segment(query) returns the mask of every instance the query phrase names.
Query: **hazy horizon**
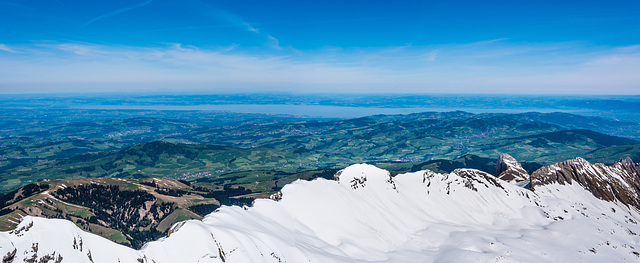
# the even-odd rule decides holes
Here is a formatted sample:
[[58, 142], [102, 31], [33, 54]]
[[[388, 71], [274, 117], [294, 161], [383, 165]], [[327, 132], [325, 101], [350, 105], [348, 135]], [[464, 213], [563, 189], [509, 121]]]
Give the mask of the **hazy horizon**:
[[453, 2], [405, 1], [392, 4], [384, 1], [363, 1], [308, 3], [288, 1], [274, 3], [257, 1], [239, 2], [185, 1], [177, 2], [125, 0], [104, 2], [52, 1], [24, 2], [9, 0], [0, 3], [0, 94], [37, 93], [151, 92], [220, 93], [252, 92], [347, 93], [545, 94], [636, 95], [640, 94], [640, 5], [637, 1], [598, 2], [594, 1], [545, 1], [532, 3], [457, 1]]

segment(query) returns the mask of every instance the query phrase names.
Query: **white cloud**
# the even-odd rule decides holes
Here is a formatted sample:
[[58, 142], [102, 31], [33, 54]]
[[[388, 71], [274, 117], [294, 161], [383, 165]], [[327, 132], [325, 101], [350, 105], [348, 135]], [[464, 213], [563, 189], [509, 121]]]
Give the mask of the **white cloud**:
[[459, 45], [373, 49], [327, 49], [314, 52], [291, 52], [287, 55], [267, 55], [263, 52], [249, 53], [234, 47], [223, 47], [211, 50], [177, 44], [161, 48], [115, 47], [78, 43], [67, 43], [20, 47], [20, 56], [0, 56], [0, 68], [7, 69], [0, 73], [0, 93], [17, 92], [21, 89], [53, 92], [72, 91], [110, 91], [162, 89], [169, 90], [199, 90], [218, 91], [235, 89], [239, 91], [256, 90], [284, 90], [336, 92], [487, 93], [605, 94], [639, 94], [640, 79], [636, 71], [640, 66], [640, 49], [622, 48], [594, 51], [576, 46], [563, 44], [554, 46], [508, 45], [492, 42], [471, 48], [467, 45]]
[[1, 44], [0, 42], [0, 50], [7, 52], [8, 52], [12, 53], [17, 52], [15, 51], [4, 44]]

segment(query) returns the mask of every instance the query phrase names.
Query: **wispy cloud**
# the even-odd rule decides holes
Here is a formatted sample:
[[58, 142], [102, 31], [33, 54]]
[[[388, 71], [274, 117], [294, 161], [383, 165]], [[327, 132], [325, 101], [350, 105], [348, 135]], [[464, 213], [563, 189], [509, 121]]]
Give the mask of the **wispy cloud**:
[[282, 50], [283, 48], [281, 47], [278, 39], [270, 35], [267, 35], [268, 42], [270, 46], [271, 47], [278, 50]]
[[640, 76], [635, 74], [640, 66], [640, 49], [633, 46], [595, 50], [572, 44], [540, 45], [491, 42], [471, 47], [467, 45], [411, 46], [370, 49], [331, 49], [300, 53], [286, 50], [273, 53], [286, 55], [268, 55], [263, 52], [250, 53], [237, 47], [222, 47], [214, 49], [205, 49], [177, 44], [164, 47], [148, 48], [121, 46], [117, 47], [80, 43], [63, 43], [15, 47], [22, 52], [10, 55], [0, 55], [0, 68], [7, 69], [0, 72], [0, 93], [20, 88], [24, 90], [46, 87], [58, 91], [113, 91], [163, 89], [167, 90], [252, 91], [267, 89], [282, 90], [341, 92], [476, 93], [537, 93], [560, 94], [639, 94]]
[[482, 45], [489, 44], [502, 41], [508, 40], [508, 38], [499, 38], [497, 39], [493, 39], [481, 41], [475, 42], [466, 45]]
[[269, 47], [278, 50], [284, 49], [280, 46], [280, 41], [272, 35], [265, 32], [259, 28], [254, 24], [247, 21], [241, 17], [236, 14], [221, 10], [218, 10], [212, 7], [209, 7], [215, 10], [209, 13], [217, 19], [225, 23], [224, 25], [234, 25], [243, 30], [254, 33], [260, 37], [265, 38], [265, 44]]
[[434, 51], [430, 51], [423, 55], [424, 59], [427, 61], [432, 62], [436, 61], [437, 56], [439, 51], [437, 50], [432, 50]]
[[255, 33], [260, 34], [260, 33], [259, 29], [256, 28], [247, 23], [243, 23], [243, 24], [247, 29], [247, 30]]
[[88, 44], [85, 44], [63, 43], [65, 44], [62, 44], [54, 45], [54, 47], [62, 51], [73, 53], [73, 54], [81, 56], [85, 56], [90, 55], [99, 50]]
[[2, 51], [14, 53], [15, 51], [4, 44], [0, 43], [0, 50]]
[[147, 0], [143, 2], [142, 2], [126, 7], [115, 10], [102, 15], [96, 17], [88, 21], [84, 24], [81, 26], [85, 27], [99, 20], [100, 20], [120, 14], [134, 9], [143, 7], [151, 3], [154, 0]]

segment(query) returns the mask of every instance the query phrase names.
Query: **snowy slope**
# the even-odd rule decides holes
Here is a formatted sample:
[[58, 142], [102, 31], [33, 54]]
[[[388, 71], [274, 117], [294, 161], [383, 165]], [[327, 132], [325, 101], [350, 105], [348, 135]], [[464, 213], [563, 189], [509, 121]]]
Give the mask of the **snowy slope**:
[[[19, 226], [22, 230], [0, 233], [0, 256], [13, 256], [13, 262], [24, 262], [24, 258], [41, 258], [46, 255], [62, 256], [65, 262], [359, 262], [614, 262], [640, 260], [639, 214], [621, 205], [596, 198], [578, 184], [563, 184], [552, 183], [538, 186], [535, 193], [476, 170], [459, 169], [447, 175], [424, 171], [390, 177], [388, 172], [369, 165], [360, 164], [348, 167], [336, 175], [336, 180], [297, 181], [283, 188], [279, 200], [257, 200], [251, 208], [224, 207], [200, 220], [175, 225], [168, 237], [148, 244], [139, 251], [115, 244], [92, 234], [81, 231], [71, 223], [66, 221], [27, 217]], [[72, 245], [82, 239], [82, 248]]]

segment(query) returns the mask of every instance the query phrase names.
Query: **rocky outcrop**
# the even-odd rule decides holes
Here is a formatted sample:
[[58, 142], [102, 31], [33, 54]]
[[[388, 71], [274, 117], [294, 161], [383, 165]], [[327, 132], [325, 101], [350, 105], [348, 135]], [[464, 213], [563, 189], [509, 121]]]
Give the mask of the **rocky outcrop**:
[[503, 154], [499, 158], [497, 162], [496, 174], [498, 178], [513, 184], [535, 191], [536, 187], [555, 183], [563, 185], [576, 183], [592, 193], [596, 197], [608, 201], [613, 201], [617, 202], [640, 209], [640, 163], [634, 163], [631, 158], [622, 159], [615, 163], [611, 166], [607, 166], [601, 163], [592, 164], [580, 157], [540, 168], [529, 175], [516, 159], [507, 154]]
[[481, 185], [487, 188], [491, 186], [502, 189], [505, 189], [495, 177], [487, 173], [474, 169], [467, 169], [461, 168], [463, 169], [458, 169], [454, 170], [451, 174], [457, 175], [461, 180], [465, 187], [478, 192], [477, 187]]
[[497, 162], [496, 175], [498, 178], [513, 184], [523, 187], [528, 188], [530, 181], [530, 177], [527, 172], [515, 158], [508, 154], [502, 154], [499, 158]]
[[614, 163], [613, 167], [620, 170], [624, 170], [630, 174], [632, 174], [636, 176], [636, 177], [640, 176], [640, 163], [634, 163], [632, 159], [628, 157], [627, 158], [619, 160], [618, 162]]
[[531, 178], [531, 190], [543, 185], [556, 183], [564, 185], [577, 183], [589, 191], [595, 196], [601, 199], [609, 201], [617, 201], [630, 206], [640, 209], [640, 200], [638, 199], [640, 191], [640, 163], [635, 163], [629, 158], [620, 160], [611, 166], [607, 166], [600, 163], [592, 164], [582, 158], [579, 157], [574, 159], [543, 167], [532, 173]]

